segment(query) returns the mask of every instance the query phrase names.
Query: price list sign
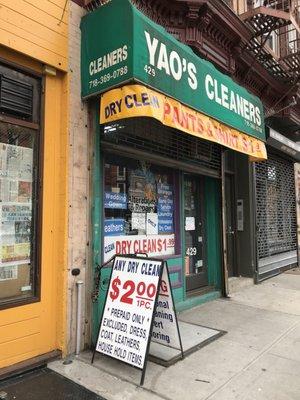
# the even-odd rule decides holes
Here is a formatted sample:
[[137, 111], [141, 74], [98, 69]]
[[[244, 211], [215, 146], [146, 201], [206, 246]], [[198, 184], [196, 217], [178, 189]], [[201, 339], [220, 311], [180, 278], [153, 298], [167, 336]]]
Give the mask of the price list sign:
[[134, 257], [116, 256], [114, 260], [110, 282], [101, 322], [95, 351], [117, 359], [129, 364], [140, 369], [144, 369], [149, 346], [150, 337], [163, 267], [162, 261], [141, 257]]

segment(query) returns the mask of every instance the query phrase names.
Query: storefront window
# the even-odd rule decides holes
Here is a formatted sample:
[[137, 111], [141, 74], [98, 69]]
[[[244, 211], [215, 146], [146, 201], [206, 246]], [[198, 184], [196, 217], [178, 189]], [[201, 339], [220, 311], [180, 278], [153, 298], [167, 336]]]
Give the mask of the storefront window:
[[163, 256], [175, 254], [175, 233], [174, 214], [175, 210], [174, 185], [174, 174], [168, 169], [156, 166], [146, 161], [138, 161], [113, 157], [105, 159], [104, 187], [104, 262], [116, 254], [125, 254], [146, 253], [150, 256]]
[[0, 121], [0, 210], [1, 226], [0, 239], [1, 243], [0, 272], [0, 305], [5, 303], [28, 298], [35, 294], [36, 268], [36, 263], [34, 247], [35, 227], [35, 206], [36, 192], [35, 187], [36, 181], [35, 177], [36, 163], [36, 132], [32, 129]]

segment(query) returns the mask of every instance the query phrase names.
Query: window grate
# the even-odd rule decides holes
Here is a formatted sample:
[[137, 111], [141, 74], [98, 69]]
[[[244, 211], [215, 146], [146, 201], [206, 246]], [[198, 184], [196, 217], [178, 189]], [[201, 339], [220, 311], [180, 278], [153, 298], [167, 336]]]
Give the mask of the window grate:
[[133, 149], [141, 150], [150, 153], [178, 161], [183, 162], [210, 169], [220, 174], [221, 166], [221, 146], [174, 129], [166, 127], [156, 121], [146, 118], [134, 118], [126, 120], [122, 120], [117, 123], [103, 126], [101, 134], [103, 141], [127, 146]]
[[28, 119], [32, 119], [33, 109], [33, 85], [16, 79], [10, 78], [4, 75], [0, 75], [0, 111], [20, 117]]
[[296, 250], [297, 246], [296, 204], [295, 197], [294, 168], [293, 163], [282, 158], [277, 155], [268, 153], [269, 160], [255, 164], [256, 174], [257, 227], [258, 243], [258, 253], [259, 259], [286, 252]]

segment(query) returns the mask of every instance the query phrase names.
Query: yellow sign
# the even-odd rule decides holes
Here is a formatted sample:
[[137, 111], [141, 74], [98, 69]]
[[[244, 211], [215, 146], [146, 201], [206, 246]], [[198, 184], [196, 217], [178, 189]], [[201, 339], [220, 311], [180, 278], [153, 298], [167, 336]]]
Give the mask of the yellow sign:
[[125, 118], [136, 117], [151, 117], [156, 119], [165, 125], [198, 137], [202, 139], [208, 140], [219, 144], [250, 156], [253, 161], [268, 159], [264, 142], [233, 129], [184, 105], [173, 99], [146, 87], [141, 85], [128, 85], [120, 88], [111, 90], [105, 93], [101, 96], [100, 117], [100, 124], [108, 123]]

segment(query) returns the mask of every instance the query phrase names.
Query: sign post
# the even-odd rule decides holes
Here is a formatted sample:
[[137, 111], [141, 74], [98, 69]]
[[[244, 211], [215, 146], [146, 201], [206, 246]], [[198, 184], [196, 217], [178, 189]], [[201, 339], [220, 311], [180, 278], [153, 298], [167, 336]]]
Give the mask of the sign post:
[[[119, 360], [142, 370], [141, 383], [143, 386], [147, 362], [151, 337], [159, 343], [166, 344], [157, 338], [168, 334], [170, 347], [180, 347], [183, 356], [182, 347], [172, 295], [167, 267], [166, 263], [162, 260], [133, 256], [122, 256], [116, 255], [113, 261], [111, 276], [99, 329], [98, 338], [93, 354], [92, 363], [96, 352]], [[163, 315], [168, 315], [168, 322], [164, 325], [161, 320], [163, 303], [168, 306], [168, 311]], [[159, 336], [158, 327], [162, 332]]]

